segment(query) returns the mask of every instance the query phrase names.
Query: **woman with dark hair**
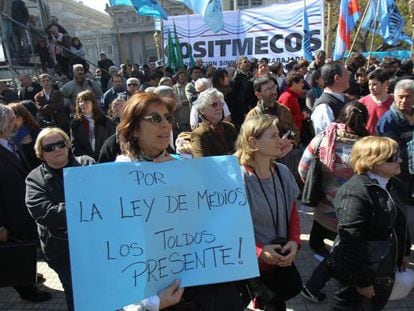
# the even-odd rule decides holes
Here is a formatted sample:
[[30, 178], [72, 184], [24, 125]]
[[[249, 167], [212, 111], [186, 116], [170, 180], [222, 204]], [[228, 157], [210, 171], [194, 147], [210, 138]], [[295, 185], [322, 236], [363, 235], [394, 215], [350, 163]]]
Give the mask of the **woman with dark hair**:
[[[311, 206], [314, 210], [314, 218], [309, 240], [309, 246], [318, 254], [324, 257], [328, 256], [329, 252], [324, 243], [325, 238], [334, 240], [337, 233], [338, 218], [337, 219], [333, 202], [337, 191], [340, 186], [352, 177], [353, 173], [350, 163], [350, 157], [352, 148], [355, 142], [362, 137], [370, 135], [365, 126], [368, 118], [368, 112], [365, 106], [357, 101], [354, 101], [347, 104], [341, 111], [338, 119], [330, 124], [326, 130], [318, 134], [309, 144], [306, 148], [300, 161], [298, 170], [301, 177], [305, 182], [311, 161], [314, 157], [318, 156], [321, 162], [322, 184], [322, 194], [317, 206]], [[310, 280], [308, 281], [304, 290], [304, 296], [308, 298], [313, 296], [312, 301], [317, 302], [324, 299], [324, 294], [319, 293], [331, 275], [326, 270], [325, 261], [322, 261], [320, 265], [316, 268]]]
[[301, 277], [294, 263], [300, 242], [300, 229], [299, 218], [296, 203], [296, 199], [299, 193], [299, 189], [292, 174], [286, 166], [275, 161], [282, 156], [282, 140], [279, 135], [278, 124], [278, 118], [265, 114], [246, 119], [241, 128], [237, 141], [237, 148], [236, 155], [239, 159], [244, 178], [253, 224], [257, 254], [260, 272], [260, 276], [249, 281], [249, 286], [254, 300], [255, 308], [281, 311], [286, 309], [286, 301], [294, 297], [300, 292], [302, 285]]
[[70, 133], [72, 146], [72, 150], [75, 156], [87, 155], [96, 160], [98, 159], [100, 150], [106, 139], [115, 132], [114, 126], [110, 119], [105, 116], [100, 110], [95, 96], [89, 89], [78, 94], [76, 99], [75, 114], [73, 119], [70, 124]]
[[41, 130], [39, 125], [33, 116], [25, 107], [22, 103], [12, 103], [8, 105], [13, 111], [16, 118], [15, 123], [15, 127], [16, 133], [12, 139], [17, 146], [21, 148], [27, 162], [30, 170], [31, 170], [38, 166], [41, 162], [36, 156], [34, 152], [34, 146], [37, 136]]
[[[179, 158], [175, 155], [170, 155], [167, 151], [170, 141], [170, 135], [175, 119], [173, 113], [173, 106], [163, 98], [151, 93], [141, 93], [133, 96], [127, 101], [121, 121], [117, 128], [119, 136], [120, 145], [122, 154], [117, 157], [116, 161], [121, 162], [161, 162], [173, 160]], [[239, 311], [243, 310], [243, 303], [241, 299], [238, 286], [233, 282], [226, 283], [214, 284], [186, 288], [184, 295], [184, 302], [177, 307], [177, 309], [172, 308], [171, 310], [194, 310], [213, 311], [218, 310]], [[180, 300], [183, 293], [183, 289], [179, 289], [179, 283], [175, 282], [168, 288], [159, 294], [160, 309], [177, 304]], [[142, 310], [140, 308], [131, 310]], [[151, 310], [158, 310], [151, 308], [147, 308]]]
[[309, 89], [306, 93], [306, 107], [312, 111], [314, 106], [314, 102], [321, 96], [324, 88], [324, 82], [321, 76], [321, 71], [322, 70], [318, 69], [312, 74], [311, 81], [312, 79], [311, 85], [311, 89]]
[[230, 81], [228, 73], [225, 69], [221, 68], [218, 68], [213, 72], [211, 81], [212, 83], [212, 87], [215, 88], [223, 94], [224, 98], [224, 108], [223, 106], [224, 116], [225, 116], [223, 121], [232, 122], [231, 118], [231, 114], [229, 109], [226, 103], [228, 101], [227, 96], [230, 86]]

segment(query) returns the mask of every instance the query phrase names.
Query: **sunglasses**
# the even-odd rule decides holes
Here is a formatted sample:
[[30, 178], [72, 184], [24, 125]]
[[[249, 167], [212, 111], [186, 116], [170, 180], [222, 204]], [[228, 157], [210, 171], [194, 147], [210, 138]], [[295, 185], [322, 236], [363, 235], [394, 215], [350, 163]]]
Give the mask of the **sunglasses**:
[[395, 153], [391, 156], [391, 157], [386, 160], [386, 162], [390, 163], [394, 163], [399, 161], [400, 157], [400, 156], [399, 152]]
[[143, 119], [151, 121], [153, 123], [160, 123], [165, 119], [169, 124], [173, 124], [175, 120], [175, 119], [174, 115], [170, 113], [166, 113], [163, 118], [160, 114], [157, 113], [152, 114], [147, 116], [144, 116]]
[[127, 86], [138, 86], [138, 84], [136, 83], [128, 83]]
[[43, 152], [47, 152], [48, 153], [54, 151], [58, 149], [62, 149], [66, 147], [66, 143], [62, 140], [60, 140], [60, 141], [42, 146], [42, 148], [41, 148]]

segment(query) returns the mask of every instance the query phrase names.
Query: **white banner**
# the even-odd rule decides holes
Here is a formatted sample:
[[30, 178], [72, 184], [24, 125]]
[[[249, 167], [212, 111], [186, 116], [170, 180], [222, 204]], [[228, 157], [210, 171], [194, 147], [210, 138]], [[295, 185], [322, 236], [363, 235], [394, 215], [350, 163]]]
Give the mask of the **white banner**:
[[[168, 30], [174, 39], [174, 22], [176, 27], [176, 31], [181, 45], [184, 62], [188, 64], [191, 50], [194, 58], [202, 58], [205, 64], [211, 64], [216, 67], [226, 67], [236, 61], [239, 56], [243, 55], [258, 58], [266, 57], [272, 62], [278, 61], [286, 63], [293, 59], [303, 58], [302, 40], [303, 36], [303, 12], [304, 0], [294, 1], [294, 2], [279, 4], [253, 9], [237, 11], [224, 11], [224, 29], [216, 34], [209, 29], [200, 15], [169, 16], [163, 25], [164, 50], [167, 55], [168, 49], [167, 44]], [[306, 0], [311, 38], [312, 52], [324, 48], [324, 11], [323, 0]]]

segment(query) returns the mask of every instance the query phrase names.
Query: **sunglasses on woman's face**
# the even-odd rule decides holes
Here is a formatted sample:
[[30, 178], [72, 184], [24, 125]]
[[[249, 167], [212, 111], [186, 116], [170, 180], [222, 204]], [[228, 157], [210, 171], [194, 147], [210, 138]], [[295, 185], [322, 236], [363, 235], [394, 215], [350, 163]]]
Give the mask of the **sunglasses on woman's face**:
[[151, 121], [153, 123], [160, 123], [165, 119], [169, 124], [173, 124], [175, 120], [175, 119], [174, 115], [170, 113], [166, 113], [163, 118], [160, 114], [157, 113], [153, 113], [153, 114], [146, 116], [143, 117], [143, 119]]
[[42, 146], [42, 151], [48, 153], [54, 151], [58, 149], [61, 149], [66, 148], [66, 143], [62, 140], [60, 140], [60, 141]]
[[400, 156], [399, 152], [395, 152], [397, 153], [394, 153], [391, 157], [386, 160], [386, 162], [391, 163], [398, 162], [400, 158]]

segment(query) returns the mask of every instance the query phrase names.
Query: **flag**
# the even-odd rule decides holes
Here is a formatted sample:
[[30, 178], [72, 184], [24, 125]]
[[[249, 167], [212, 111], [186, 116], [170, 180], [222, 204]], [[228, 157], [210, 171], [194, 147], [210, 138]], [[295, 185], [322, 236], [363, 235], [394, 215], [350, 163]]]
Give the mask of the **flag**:
[[[375, 33], [383, 37], [385, 43], [395, 46], [400, 41], [404, 41], [410, 44], [414, 44], [412, 38], [403, 33], [405, 22], [394, 0], [372, 0], [369, 5], [366, 17], [362, 23], [362, 28], [372, 32], [374, 32], [375, 24], [378, 23]], [[377, 5], [378, 9], [378, 17], [377, 14]]]
[[168, 32], [168, 40], [167, 38], [168, 44], [168, 50], [167, 48], [168, 54], [168, 67], [169, 67], [174, 70], [177, 68], [177, 64], [176, 60], [175, 49], [173, 41], [171, 37], [171, 34], [169, 30]]
[[157, 18], [161, 18], [167, 20], [168, 16], [167, 12], [159, 5], [157, 3], [155, 0], [110, 0], [110, 5], [113, 6], [122, 5], [126, 5], [133, 6], [135, 9], [138, 15], [152, 16]]
[[213, 32], [218, 33], [224, 26], [223, 16], [222, 9], [222, 0], [176, 0], [176, 1], [184, 4], [194, 12], [202, 15], [205, 22]]
[[352, 31], [355, 27], [356, 23], [360, 16], [361, 11], [357, 0], [341, 0], [340, 7], [339, 19], [336, 39], [334, 51], [333, 55], [333, 59], [336, 60], [340, 59], [346, 50], [350, 48], [351, 42], [350, 36]]
[[176, 63], [177, 67], [183, 67], [184, 65], [182, 51], [178, 36], [176, 30], [176, 26], [174, 21], [174, 31], [175, 47]]
[[304, 34], [302, 42], [303, 45], [304, 57], [306, 60], [311, 61], [313, 60], [312, 56], [311, 45], [311, 39], [307, 11], [306, 2], [304, 2], [303, 15], [303, 34]]

